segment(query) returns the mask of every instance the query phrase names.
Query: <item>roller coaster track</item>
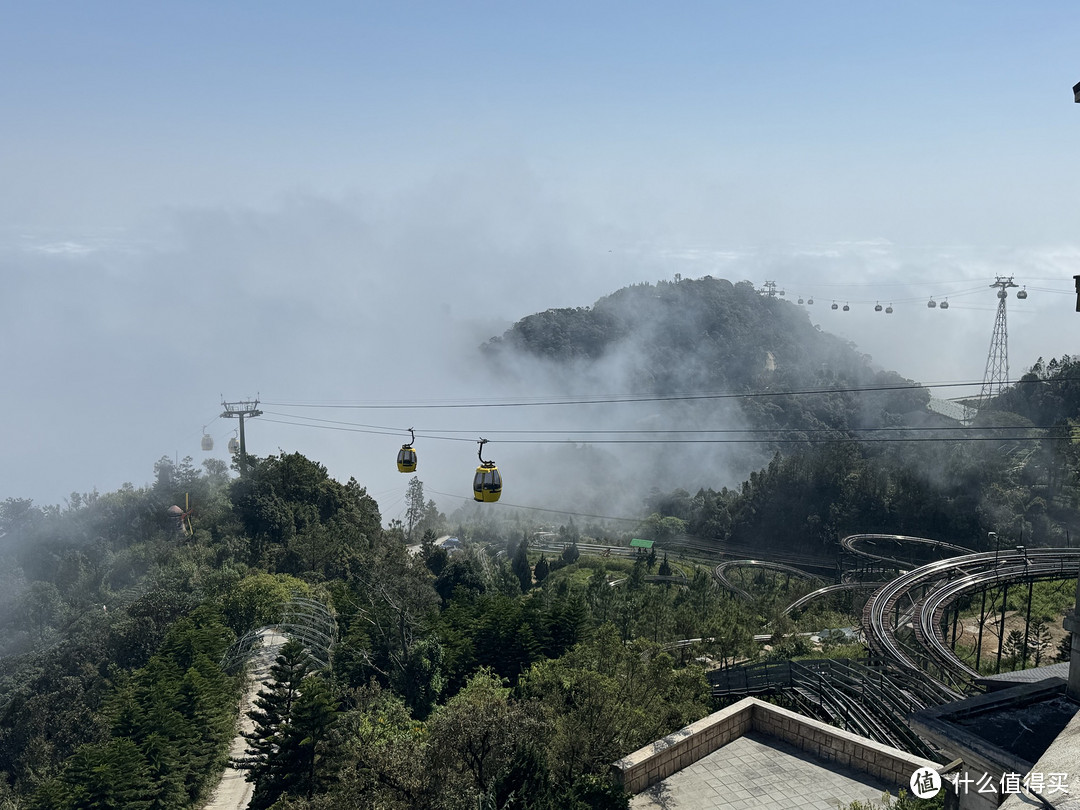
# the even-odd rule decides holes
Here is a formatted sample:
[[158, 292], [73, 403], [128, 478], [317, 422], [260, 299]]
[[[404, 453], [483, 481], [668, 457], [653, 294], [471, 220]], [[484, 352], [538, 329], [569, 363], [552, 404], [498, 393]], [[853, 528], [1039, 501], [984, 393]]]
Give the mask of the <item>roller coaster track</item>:
[[820, 588], [805, 595], [794, 601], [783, 610], [783, 615], [787, 615], [794, 611], [819, 598], [833, 593], [856, 590], [875, 590], [881, 587], [881, 582], [850, 582], [830, 585]]
[[1040, 549], [1028, 552], [1024, 564], [1003, 563], [988, 570], [974, 573], [940, 584], [916, 605], [913, 622], [917, 641], [940, 668], [942, 678], [951, 680], [959, 686], [966, 687], [980, 674], [957, 657], [946, 641], [941, 629], [945, 613], [952, 602], [968, 591], [984, 588], [990, 585], [1000, 585], [1058, 579], [1075, 578], [1080, 572], [1080, 551], [1073, 549]]
[[[933, 755], [908, 726], [906, 718], [916, 710], [962, 698], [978, 674], [951, 651], [942, 632], [943, 619], [952, 604], [965, 593], [1000, 585], [1076, 577], [1080, 572], [1080, 550], [1059, 548], [975, 553], [951, 543], [896, 535], [861, 535], [842, 539], [843, 550], [900, 570], [900, 575], [886, 583], [845, 583], [823, 587], [790, 604], [787, 613], [815, 599], [841, 590], [874, 589], [863, 610], [862, 623], [868, 646], [879, 664], [870, 668], [853, 662], [811, 661], [755, 664], [710, 674], [714, 696], [758, 693], [785, 694], [808, 713], [875, 739], [926, 756]], [[960, 555], [915, 567], [913, 562], [865, 548], [875, 540], [914, 544], [940, 553]], [[800, 573], [791, 566], [752, 560], [734, 560], [718, 565], [714, 575], [724, 586], [745, 597], [749, 595], [727, 578], [726, 571], [739, 565], [760, 565], [793, 574]], [[910, 651], [897, 637], [897, 630], [911, 623], [919, 649]]]
[[[886, 583], [846, 582], [822, 587], [794, 601], [783, 612], [789, 613], [818, 598], [846, 590], [875, 590], [863, 608], [862, 625], [871, 653], [899, 668], [901, 676], [922, 686], [930, 703], [960, 698], [978, 673], [958, 658], [949, 647], [940, 629], [946, 609], [965, 592], [997, 585], [1072, 577], [1080, 575], [1080, 550], [1057, 548], [973, 553], [959, 545], [925, 538], [893, 534], [865, 534], [848, 535], [841, 540], [843, 550], [902, 571], [898, 577]], [[724, 560], [713, 568], [716, 582], [742, 599], [751, 600], [751, 594], [730, 579], [728, 572], [737, 567], [757, 567], [809, 579], [821, 578], [786, 562], [747, 559]], [[865, 548], [877, 541], [911, 545], [954, 556], [914, 568], [909, 560]], [[896, 630], [911, 623], [919, 650], [910, 650], [898, 639]], [[630, 549], [579, 544], [579, 549], [587, 553], [626, 554]], [[940, 679], [927, 674], [927, 663], [935, 663]], [[731, 553], [714, 546], [714, 553]], [[820, 560], [814, 560], [815, 567], [822, 567]]]
[[971, 553], [971, 549], [942, 541], [919, 537], [890, 534], [856, 534], [845, 537], [841, 540], [841, 546], [844, 550], [854, 554], [888, 564], [899, 569], [906, 570], [913, 567], [913, 563], [909, 560], [874, 553], [858, 547], [857, 544], [878, 541], [891, 541], [906, 545], [921, 546], [937, 550], [953, 552], [947, 556], [952, 557]]
[[[714, 559], [718, 558], [737, 559], [748, 558], [760, 553], [762, 549], [761, 544], [744, 544], [703, 539], [687, 535], [683, 535], [657, 544], [658, 549], [697, 558]], [[822, 571], [836, 572], [836, 559], [819, 555], [801, 554], [769, 550], [770, 561], [789, 564], [805, 570], [810, 569]]]
[[906, 717], [921, 709], [944, 702], [946, 696], [926, 679], [899, 675], [858, 662], [842, 659], [766, 662], [709, 673], [712, 694], [717, 697], [751, 694], [784, 694], [797, 703], [802, 711], [825, 721], [856, 732], [882, 743], [928, 757], [935, 755], [908, 725]]
[[[923, 663], [901, 644], [896, 636], [896, 630], [910, 621], [916, 628], [917, 637], [946, 669], [948, 682], [940, 681], [941, 685], [960, 696], [954, 687], [968, 685], [973, 671], [954, 656], [934, 628], [935, 613], [939, 622], [946, 605], [964, 591], [999, 582], [1030, 581], [1075, 575], [1080, 568], [1080, 549], [1032, 549], [1025, 552], [985, 552], [965, 555], [932, 563], [902, 574], [876, 591], [864, 606], [862, 624], [871, 650], [902, 669], [911, 672], [926, 672]], [[909, 613], [901, 617], [898, 609], [903, 598], [909, 599], [912, 607]], [[914, 594], [924, 589], [927, 595], [916, 599]], [[926, 604], [934, 593], [934, 602]], [[949, 653], [943, 656], [942, 649]]]
[[716, 579], [723, 587], [747, 601], [753, 601], [751, 594], [734, 583], [726, 574], [730, 569], [740, 567], [756, 567], [785, 573], [807, 579], [820, 580], [821, 578], [793, 566], [775, 562], [750, 559], [724, 561], [714, 568], [714, 575]]

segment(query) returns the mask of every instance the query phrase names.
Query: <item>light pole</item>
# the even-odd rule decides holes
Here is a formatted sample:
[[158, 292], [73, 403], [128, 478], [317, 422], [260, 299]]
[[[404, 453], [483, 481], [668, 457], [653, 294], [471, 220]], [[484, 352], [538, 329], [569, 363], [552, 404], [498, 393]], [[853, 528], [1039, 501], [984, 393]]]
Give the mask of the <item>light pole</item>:
[[999, 544], [998, 536], [996, 532], [988, 532], [988, 543], [992, 537], [995, 544], [995, 569], [998, 564], [998, 553], [1000, 545]]

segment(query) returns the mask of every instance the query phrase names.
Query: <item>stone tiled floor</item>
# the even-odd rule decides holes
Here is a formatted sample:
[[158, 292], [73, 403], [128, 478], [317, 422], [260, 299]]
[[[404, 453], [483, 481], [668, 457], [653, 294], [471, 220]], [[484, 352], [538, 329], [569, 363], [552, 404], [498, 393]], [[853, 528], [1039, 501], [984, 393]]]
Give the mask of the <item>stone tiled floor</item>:
[[819, 761], [790, 745], [767, 735], [751, 732], [634, 797], [631, 802], [631, 810], [692, 810], [698, 808], [719, 808], [723, 810], [743, 810], [773, 808], [784, 810], [834, 810], [855, 800], [879, 800], [888, 787], [868, 775]]

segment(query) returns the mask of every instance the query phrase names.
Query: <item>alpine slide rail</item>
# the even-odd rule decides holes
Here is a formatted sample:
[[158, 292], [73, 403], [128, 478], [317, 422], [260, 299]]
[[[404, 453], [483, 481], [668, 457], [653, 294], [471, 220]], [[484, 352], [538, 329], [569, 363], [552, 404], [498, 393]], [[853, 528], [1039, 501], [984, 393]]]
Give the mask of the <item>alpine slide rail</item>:
[[[756, 694], [782, 695], [805, 713], [876, 740], [930, 758], [936, 753], [911, 729], [907, 719], [918, 710], [950, 702], [977, 690], [975, 682], [980, 673], [957, 656], [948, 640], [948, 615], [953, 610], [953, 646], [957, 640], [956, 626], [962, 597], [1001, 586], [1003, 611], [1009, 585], [1075, 578], [1080, 574], [1080, 550], [1068, 548], [1023, 549], [976, 553], [957, 545], [902, 535], [865, 534], [848, 536], [840, 542], [845, 552], [871, 561], [875, 574], [889, 568], [900, 574], [887, 582], [847, 581], [817, 589], [787, 606], [787, 614], [816, 599], [841, 590], [873, 590], [862, 610], [862, 628], [870, 654], [868, 661], [835, 659], [763, 662], [709, 673], [713, 696], [732, 697]], [[729, 579], [728, 571], [735, 566], [758, 566], [810, 578], [814, 576], [789, 566], [750, 559], [722, 562], [714, 572], [717, 582], [742, 599], [751, 596]], [[949, 556], [919, 566], [914, 556], [880, 553], [874, 546], [884, 544]], [[984, 599], [979, 631], [987, 619]], [[1005, 620], [998, 632], [999, 658]]]

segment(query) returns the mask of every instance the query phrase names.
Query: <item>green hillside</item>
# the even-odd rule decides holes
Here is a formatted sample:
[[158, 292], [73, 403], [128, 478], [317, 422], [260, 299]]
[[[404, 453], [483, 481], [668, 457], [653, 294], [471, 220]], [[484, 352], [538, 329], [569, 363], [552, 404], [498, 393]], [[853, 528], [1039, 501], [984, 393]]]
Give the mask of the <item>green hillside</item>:
[[[626, 808], [627, 802], [609, 779], [609, 763], [713, 709], [701, 661], [717, 666], [808, 653], [805, 642], [787, 640], [765, 653], [752, 639], [798, 593], [777, 578], [763, 579], [753, 603], [726, 599], [712, 586], [711, 567], [721, 545], [831, 559], [840, 536], [858, 532], [912, 533], [984, 549], [988, 532], [1029, 545], [1067, 544], [1079, 529], [1080, 370], [1071, 358], [1038, 363], [969, 427], [927, 414], [925, 389], [871, 390], [905, 382], [874, 368], [853, 347], [814, 328], [799, 308], [743, 285], [708, 279], [627, 287], [586, 310], [558, 310], [527, 317], [482, 350], [509, 375], [553, 368], [569, 389], [615, 383], [637, 392], [724, 392], [750, 395], [701, 403], [695, 417], [737, 407], [746, 423], [777, 432], [771, 454], [734, 486], [720, 485], [706, 466], [683, 470], [696, 479], [692, 489], [654, 487], [645, 504], [619, 522], [577, 514], [558, 499], [543, 513], [468, 504], [447, 517], [426, 497], [419, 477], [402, 484], [415, 525], [409, 538], [399, 520], [384, 526], [379, 506], [360, 481], [335, 482], [320, 463], [295, 452], [254, 459], [243, 477], [220, 462], [158, 461], [152, 486], [72, 495], [64, 506], [44, 506], [13, 497], [0, 504], [0, 810], [198, 809], [225, 765], [244, 679], [242, 639], [282, 621], [285, 605], [300, 599], [333, 617], [338, 632], [326, 666], [327, 637], [282, 647], [242, 765], [256, 783], [254, 808], [310, 810], [356, 806], [391, 808]], [[622, 549], [635, 537], [655, 541], [654, 554], [634, 560], [583, 548]], [[858, 619], [840, 611], [803, 614], [807, 629], [848, 626]], [[435, 541], [452, 533], [461, 547], [448, 552]], [[707, 639], [693, 647], [671, 644], [682, 639]]]

